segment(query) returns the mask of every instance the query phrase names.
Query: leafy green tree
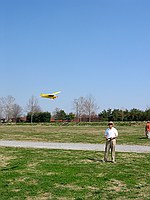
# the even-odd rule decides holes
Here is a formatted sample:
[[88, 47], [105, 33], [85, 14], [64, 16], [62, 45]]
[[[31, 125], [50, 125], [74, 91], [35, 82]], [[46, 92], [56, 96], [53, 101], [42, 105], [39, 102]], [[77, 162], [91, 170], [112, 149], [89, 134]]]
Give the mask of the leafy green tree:
[[75, 119], [75, 114], [71, 112], [72, 113], [70, 113], [66, 115], [66, 119], [67, 121], [71, 121]]
[[143, 120], [150, 120], [150, 108], [148, 108], [146, 109], [144, 115], [145, 113], [145, 119]]
[[130, 121], [128, 119], [129, 115], [129, 111], [127, 109], [123, 111], [123, 121]]
[[116, 121], [122, 121], [122, 110], [116, 109], [115, 108], [112, 112], [113, 120]]
[[141, 121], [142, 120], [143, 112], [141, 110], [134, 108], [130, 110], [129, 115], [128, 121]]
[[103, 111], [98, 114], [98, 115], [100, 119], [100, 120], [105, 121], [109, 120], [108, 119], [108, 112], [105, 110], [103, 110]]
[[115, 109], [113, 110], [109, 109], [107, 110], [108, 111], [104, 110], [99, 114], [100, 119], [104, 121], [108, 120], [119, 121], [142, 121], [150, 119], [150, 109], [147, 109], [145, 112], [141, 110], [134, 108], [128, 111], [127, 109], [123, 111], [123, 110], [119, 109]]
[[32, 122], [36, 123], [45, 122], [45, 123], [50, 122], [51, 114], [48, 112], [35, 112], [34, 114], [32, 113], [28, 113], [27, 118], [27, 122], [30, 122], [31, 120], [31, 115], [32, 117]]
[[64, 110], [57, 110], [55, 116], [54, 116], [56, 120], [65, 120], [67, 115]]

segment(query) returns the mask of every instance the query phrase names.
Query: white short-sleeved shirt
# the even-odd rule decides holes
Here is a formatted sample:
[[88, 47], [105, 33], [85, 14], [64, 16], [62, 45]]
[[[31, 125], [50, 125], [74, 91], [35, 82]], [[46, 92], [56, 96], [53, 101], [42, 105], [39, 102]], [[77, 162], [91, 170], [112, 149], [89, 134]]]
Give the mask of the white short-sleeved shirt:
[[107, 128], [105, 132], [105, 136], [108, 138], [113, 138], [118, 136], [118, 132], [116, 128], [112, 127], [111, 129], [109, 128]]

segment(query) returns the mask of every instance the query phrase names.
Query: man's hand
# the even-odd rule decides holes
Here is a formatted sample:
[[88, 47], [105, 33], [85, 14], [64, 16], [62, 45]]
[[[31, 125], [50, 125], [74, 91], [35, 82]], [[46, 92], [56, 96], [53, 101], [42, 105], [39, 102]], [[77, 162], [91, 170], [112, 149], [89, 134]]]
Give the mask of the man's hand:
[[109, 138], [106, 138], [107, 142], [108, 141], [115, 139], [117, 137], [113, 137]]

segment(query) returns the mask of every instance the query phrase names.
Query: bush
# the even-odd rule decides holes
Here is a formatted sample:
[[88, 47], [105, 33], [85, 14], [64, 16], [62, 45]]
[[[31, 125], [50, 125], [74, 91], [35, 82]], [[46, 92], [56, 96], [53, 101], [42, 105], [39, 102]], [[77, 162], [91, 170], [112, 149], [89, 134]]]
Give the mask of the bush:
[[[52, 115], [48, 112], [37, 112], [35, 113], [34, 113], [32, 117], [33, 117], [32, 120], [33, 123], [35, 123], [46, 122], [44, 123], [50, 122], [51, 116]], [[28, 113], [27, 118], [27, 122], [31, 122], [31, 113]]]

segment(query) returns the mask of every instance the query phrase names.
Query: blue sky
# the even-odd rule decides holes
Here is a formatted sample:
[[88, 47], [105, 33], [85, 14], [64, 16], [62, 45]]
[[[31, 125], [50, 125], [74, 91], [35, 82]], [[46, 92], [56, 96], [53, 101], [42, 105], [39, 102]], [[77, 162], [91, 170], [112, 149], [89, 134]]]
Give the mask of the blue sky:
[[[18, 104], [25, 107], [30, 97], [33, 95], [38, 98], [41, 108], [45, 111], [53, 112], [56, 107], [64, 110], [68, 113], [73, 111], [73, 100], [82, 96], [92, 95], [100, 108], [99, 112], [104, 109], [113, 108], [122, 108], [127, 109], [136, 108], [144, 110], [150, 106], [150, 11], [150, 0], [50, 0], [0, 0], [0, 79], [1, 97], [12, 95]], [[62, 91], [57, 100], [53, 101], [39, 97], [41, 92], [47, 93], [60, 90]]]

